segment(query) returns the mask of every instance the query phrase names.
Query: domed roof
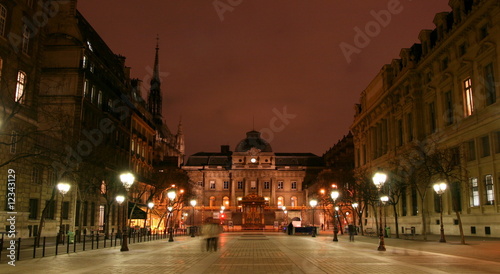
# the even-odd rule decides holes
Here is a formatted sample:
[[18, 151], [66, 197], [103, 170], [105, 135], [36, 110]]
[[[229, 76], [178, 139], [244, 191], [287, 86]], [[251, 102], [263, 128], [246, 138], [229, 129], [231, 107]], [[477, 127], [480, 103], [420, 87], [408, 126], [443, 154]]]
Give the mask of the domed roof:
[[235, 152], [245, 152], [253, 148], [259, 149], [262, 152], [272, 152], [272, 149], [269, 143], [260, 137], [261, 133], [257, 131], [250, 131], [246, 133], [247, 137], [241, 141], [240, 141], [236, 147]]

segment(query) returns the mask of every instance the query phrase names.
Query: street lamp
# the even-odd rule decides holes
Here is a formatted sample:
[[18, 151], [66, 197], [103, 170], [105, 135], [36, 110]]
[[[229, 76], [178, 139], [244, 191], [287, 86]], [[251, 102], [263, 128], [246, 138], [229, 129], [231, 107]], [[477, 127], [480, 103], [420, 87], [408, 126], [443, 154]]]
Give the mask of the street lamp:
[[193, 200], [190, 201], [190, 203], [192, 207], [192, 215], [191, 219], [192, 217], [191, 228], [191, 237], [195, 237], [195, 233], [194, 228], [195, 228], [194, 223], [195, 205], [196, 207], [197, 201], [193, 199]]
[[[382, 224], [382, 206], [380, 202], [379, 205], [379, 220], [380, 218], [379, 227], [379, 242], [378, 251], [384, 251], [386, 250], [385, 246], [384, 239]], [[386, 174], [379, 172], [377, 172], [373, 177], [373, 181], [379, 192], [386, 180], [387, 176]]]
[[130, 188], [134, 182], [135, 178], [131, 173], [125, 173], [120, 175], [120, 179], [127, 193], [125, 197], [125, 206], [124, 210], [125, 214], [124, 225], [124, 230], [122, 240], [122, 245], [120, 251], [129, 251], [127, 239], [128, 235], [127, 222], [128, 224], [128, 192]]
[[440, 238], [439, 242], [446, 242], [444, 234], [443, 219], [443, 210], [442, 195], [445, 191], [447, 187], [446, 183], [442, 182], [441, 183], [437, 183], [433, 185], [433, 187], [435, 191], [439, 196], [440, 204]]
[[317, 200], [310, 200], [310, 205], [312, 208], [312, 224], [313, 228], [312, 237], [316, 237], [316, 231], [314, 219], [314, 211], [317, 204]]
[[[173, 242], [174, 241], [173, 236], [172, 217], [173, 206], [169, 206], [168, 209], [170, 217], [169, 232], [169, 242]], [[173, 202], [176, 196], [176, 192], [175, 189], [171, 188], [167, 193], [167, 197], [169, 198], [171, 204], [173, 204]]]
[[61, 195], [61, 206], [60, 219], [60, 223], [59, 238], [60, 242], [63, 242], [64, 233], [62, 225], [63, 219], [63, 204], [64, 196], [69, 190], [71, 186], [67, 183], [65, 183], [61, 182], [57, 184], [57, 187]]
[[[123, 217], [124, 214], [123, 213], [120, 215], [122, 216], [118, 218], [118, 230], [117, 234], [120, 238], [122, 237], [121, 228], [121, 221], [120, 221]], [[117, 203], [121, 206], [124, 201], [125, 201], [125, 197], [123, 195], [119, 195], [115, 197], [117, 198], [116, 199]], [[125, 212], [123, 210], [123, 208], [122, 207], [122, 212]]]
[[331, 197], [333, 201], [333, 206], [335, 210], [334, 217], [334, 236], [333, 241], [338, 241], [337, 235], [338, 231], [337, 222], [336, 216], [337, 216], [338, 207], [336, 207], [336, 200], [339, 196], [339, 191], [337, 190], [333, 190], [331, 193]]
[[353, 216], [354, 214], [353, 219], [353, 223], [356, 230], [357, 232], [356, 225], [356, 218], [358, 214], [357, 207], [360, 205], [356, 202], [352, 204], [353, 209], [354, 213]]
[[149, 202], [148, 205], [149, 210], [150, 214], [150, 232], [152, 232], [153, 223], [152, 216], [152, 210], [154, 206], [154, 203], [153, 202]]
[[[384, 220], [384, 224], [383, 226], [385, 234], [384, 233], [385, 237], [389, 237], [387, 229], [386, 230], [387, 225], [386, 218], [387, 214], [384, 214], [383, 213]], [[380, 199], [381, 202], [383, 207], [385, 207], [385, 204], [389, 201], [389, 197], [385, 195], [383, 196], [381, 196]], [[384, 213], [385, 213], [385, 208], [383, 212]]]

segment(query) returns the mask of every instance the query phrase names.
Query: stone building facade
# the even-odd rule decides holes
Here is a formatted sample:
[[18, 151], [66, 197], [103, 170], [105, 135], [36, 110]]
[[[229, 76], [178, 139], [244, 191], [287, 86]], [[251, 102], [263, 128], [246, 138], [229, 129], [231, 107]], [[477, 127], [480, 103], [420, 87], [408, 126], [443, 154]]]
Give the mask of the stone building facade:
[[[248, 229], [261, 228], [274, 225], [275, 221], [279, 223], [296, 217], [301, 219], [303, 211], [308, 204], [307, 188], [313, 181], [316, 174], [322, 170], [323, 166], [322, 158], [310, 153], [281, 153], [273, 152], [271, 145], [260, 137], [260, 132], [250, 130], [245, 138], [237, 144], [234, 151], [230, 151], [229, 146], [221, 146], [221, 151], [216, 153], [199, 152], [190, 156], [183, 168], [188, 174], [191, 181], [195, 186], [197, 198], [197, 212], [195, 224], [206, 221], [209, 217], [219, 219], [219, 214], [223, 205], [224, 220], [236, 226], [241, 226]], [[283, 210], [286, 206], [288, 217], [284, 215]]]
[[[34, 237], [42, 224], [44, 237], [59, 233], [61, 222], [63, 231], [117, 232], [121, 212], [115, 200], [117, 194], [125, 194], [118, 175], [127, 170], [135, 174], [135, 185], [147, 186], [152, 180], [156, 165], [172, 164], [178, 168], [183, 161], [184, 153], [184, 138], [181, 125], [179, 134], [172, 134], [161, 118], [161, 113], [152, 113], [148, 103], [140, 95], [140, 80], [130, 79], [130, 68], [125, 65], [125, 57], [114, 54], [100, 36], [77, 10], [77, 1], [0, 1], [0, 71], [2, 102], [6, 107], [0, 117], [1, 147], [3, 160], [0, 171], [7, 178], [8, 169], [15, 170], [17, 177], [16, 200], [17, 220], [16, 225], [18, 237]], [[1, 208], [0, 222], [6, 225], [7, 199], [8, 184], [1, 184], [0, 189], [0, 202], [6, 206]], [[161, 92], [159, 88], [157, 47], [153, 81], [157, 81], [154, 100], [161, 100]], [[56, 184], [63, 181], [70, 183], [72, 188], [63, 198], [56, 189]], [[146, 204], [146, 195], [140, 197], [130, 192], [131, 201]], [[25, 19], [40, 19], [42, 13], [46, 21], [34, 23]], [[43, 213], [46, 221], [40, 222]]]
[[[404, 155], [410, 147], [445, 149], [451, 152], [454, 163], [454, 177], [447, 182], [449, 188], [443, 195], [443, 209], [445, 234], [459, 235], [459, 222], [455, 210], [460, 212], [465, 235], [500, 236], [500, 209], [498, 202], [500, 195], [500, 108], [499, 97], [500, 61], [500, 5], [499, 1], [479, 0], [449, 0], [451, 12], [437, 13], [434, 19], [435, 29], [421, 31], [419, 35], [420, 43], [401, 50], [399, 58], [384, 66], [362, 93], [351, 128], [354, 138], [356, 168], [363, 169], [372, 174], [379, 169], [389, 172], [394, 169], [394, 160]], [[415, 227], [418, 234], [422, 233], [424, 227], [433, 234], [439, 234], [439, 202], [431, 187], [422, 205], [414, 189], [408, 188], [397, 205], [399, 217], [399, 230], [404, 233], [403, 227]], [[375, 227], [374, 215], [365, 216], [366, 225]], [[428, 214], [427, 223], [422, 224], [422, 213]], [[388, 217], [388, 226], [394, 227], [394, 219]], [[389, 185], [394, 174], [389, 173], [388, 180]], [[387, 210], [388, 216], [393, 216], [392, 211]], [[436, 181], [442, 179], [435, 176]]]

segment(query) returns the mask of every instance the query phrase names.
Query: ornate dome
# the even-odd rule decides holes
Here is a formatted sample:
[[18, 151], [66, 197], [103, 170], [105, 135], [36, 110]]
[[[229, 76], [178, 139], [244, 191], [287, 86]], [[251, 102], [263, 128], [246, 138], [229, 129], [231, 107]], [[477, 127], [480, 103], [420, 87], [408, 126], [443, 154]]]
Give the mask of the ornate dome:
[[246, 133], [247, 137], [241, 141], [240, 141], [236, 147], [235, 152], [244, 152], [248, 151], [252, 148], [254, 148], [258, 149], [262, 152], [272, 152], [272, 149], [269, 143], [260, 137], [261, 133], [257, 131], [250, 131]]

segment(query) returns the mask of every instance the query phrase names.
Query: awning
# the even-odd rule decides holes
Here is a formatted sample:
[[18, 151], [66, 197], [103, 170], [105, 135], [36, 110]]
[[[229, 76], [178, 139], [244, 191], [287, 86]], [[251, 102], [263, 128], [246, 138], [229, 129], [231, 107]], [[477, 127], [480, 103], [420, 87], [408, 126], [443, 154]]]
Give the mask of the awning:
[[[134, 208], [134, 203], [130, 202], [128, 204], [128, 216], [132, 216], [129, 218], [134, 219], [147, 219], [147, 213], [138, 207], [140, 206], [136, 204]], [[132, 211], [133, 209], [133, 213]]]

